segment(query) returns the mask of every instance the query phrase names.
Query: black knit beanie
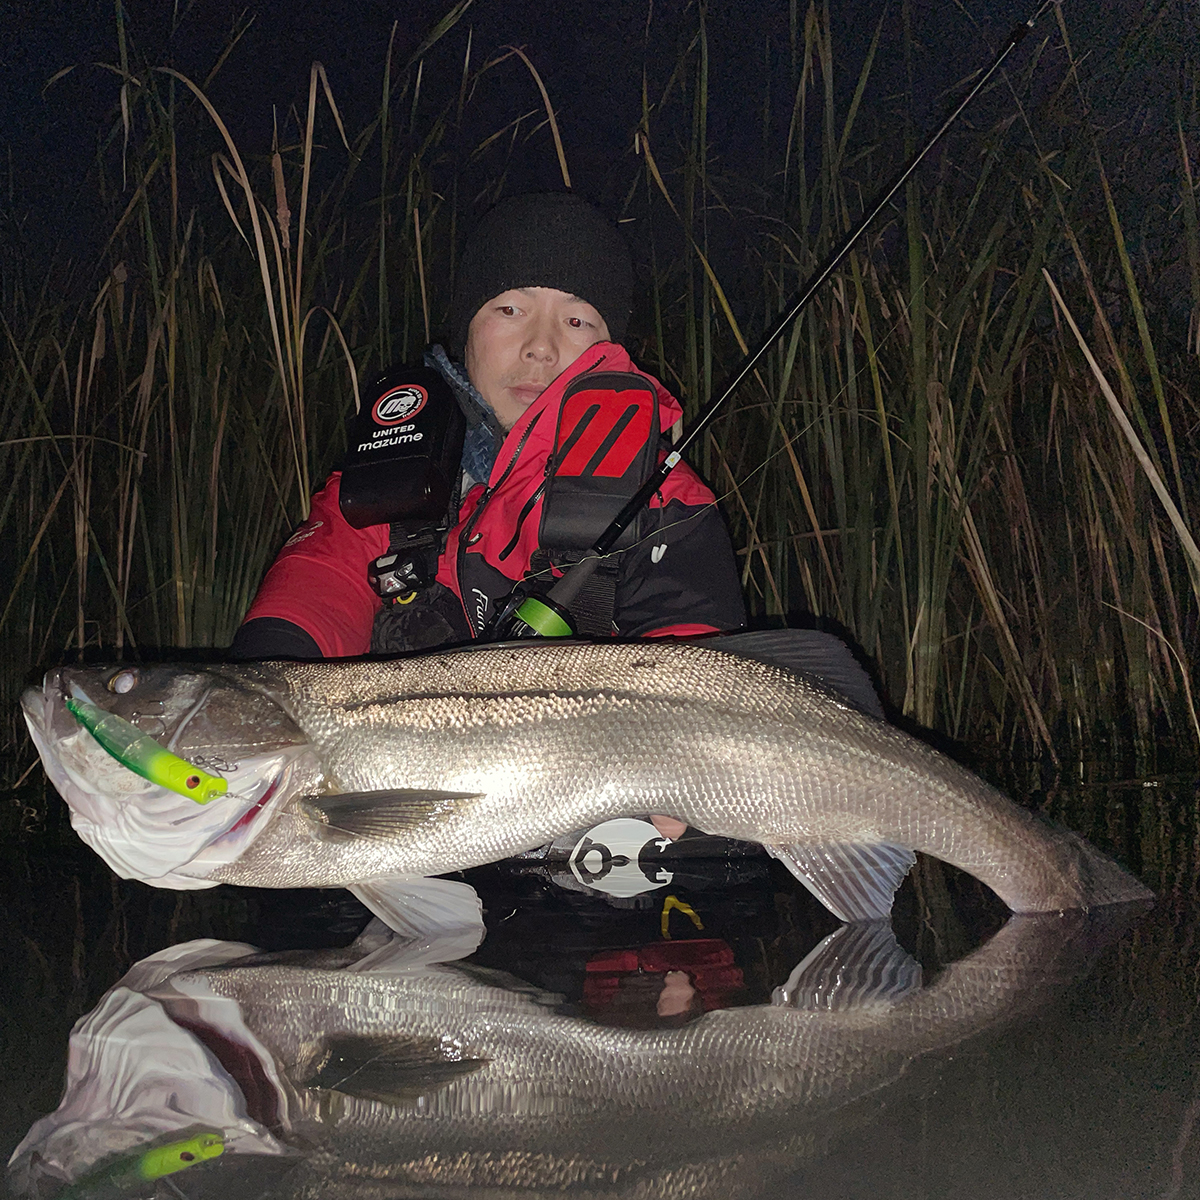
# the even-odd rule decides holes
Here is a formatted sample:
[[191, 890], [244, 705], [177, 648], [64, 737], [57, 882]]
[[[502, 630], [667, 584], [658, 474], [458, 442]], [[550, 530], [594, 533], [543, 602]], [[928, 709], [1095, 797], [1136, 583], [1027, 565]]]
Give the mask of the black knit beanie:
[[469, 324], [480, 308], [501, 292], [520, 287], [550, 287], [576, 295], [596, 308], [606, 322], [611, 340], [620, 342], [625, 333], [632, 300], [632, 266], [629, 251], [622, 235], [597, 209], [570, 192], [516, 195], [499, 203], [486, 214], [466, 242], [458, 267], [451, 311], [451, 351], [457, 358], [463, 356]]

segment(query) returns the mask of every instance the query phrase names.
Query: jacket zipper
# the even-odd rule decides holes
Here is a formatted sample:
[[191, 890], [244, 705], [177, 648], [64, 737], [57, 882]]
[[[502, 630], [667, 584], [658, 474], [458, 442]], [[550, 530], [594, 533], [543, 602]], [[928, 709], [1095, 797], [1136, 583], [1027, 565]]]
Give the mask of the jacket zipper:
[[528, 500], [519, 513], [515, 531], [510, 541], [500, 552], [498, 556], [499, 561], [504, 561], [517, 546], [524, 522], [546, 489], [549, 479], [545, 478]]

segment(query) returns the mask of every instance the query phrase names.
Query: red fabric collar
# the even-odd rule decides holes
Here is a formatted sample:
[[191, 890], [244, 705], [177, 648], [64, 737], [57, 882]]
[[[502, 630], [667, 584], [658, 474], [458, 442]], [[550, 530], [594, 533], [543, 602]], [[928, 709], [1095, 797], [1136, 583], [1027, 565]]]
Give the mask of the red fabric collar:
[[[488, 564], [514, 581], [524, 577], [537, 546], [541, 514], [541, 498], [526, 510], [525, 506], [544, 481], [546, 462], [553, 448], [558, 412], [567, 385], [590, 370], [633, 372], [652, 382], [659, 401], [660, 427], [665, 431], [683, 415], [681, 405], [658, 380], [637, 368], [623, 346], [603, 341], [589, 348], [554, 380], [513, 426], [501, 447], [490, 476], [486, 512], [472, 527], [469, 549], [471, 554], [482, 554]], [[460, 523], [450, 537], [438, 579], [461, 595], [453, 560], [465, 522], [469, 522], [481, 496], [477, 492], [468, 497], [461, 514]], [[669, 493], [680, 486], [681, 481], [669, 478], [663, 493]]]
[[489, 486], [494, 487], [519, 447], [527, 429], [536, 421], [536, 427], [521, 449], [522, 459], [527, 455], [545, 460], [553, 445], [558, 408], [568, 385], [583, 374], [597, 369], [638, 374], [653, 384], [659, 400], [660, 427], [665, 433], [682, 415], [682, 408], [678, 400], [655, 378], [637, 367], [623, 347], [613, 342], [600, 342], [587, 349], [549, 385], [514, 425], [505, 439], [490, 475]]

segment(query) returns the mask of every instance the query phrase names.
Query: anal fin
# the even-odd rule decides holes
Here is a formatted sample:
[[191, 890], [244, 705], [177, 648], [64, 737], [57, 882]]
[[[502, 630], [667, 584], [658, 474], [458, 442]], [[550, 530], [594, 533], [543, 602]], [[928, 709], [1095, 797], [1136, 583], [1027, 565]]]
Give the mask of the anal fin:
[[893, 1004], [922, 985], [921, 966], [899, 944], [886, 920], [843, 926], [826, 938], [798, 964], [784, 984], [772, 993], [772, 1004], [812, 1011], [841, 1011]]
[[890, 915], [894, 893], [915, 863], [915, 855], [909, 848], [887, 843], [872, 844], [844, 842], [809, 846], [791, 845], [767, 846], [767, 850], [787, 867], [811, 893], [835, 915], [844, 921], [855, 922], [885, 919]]

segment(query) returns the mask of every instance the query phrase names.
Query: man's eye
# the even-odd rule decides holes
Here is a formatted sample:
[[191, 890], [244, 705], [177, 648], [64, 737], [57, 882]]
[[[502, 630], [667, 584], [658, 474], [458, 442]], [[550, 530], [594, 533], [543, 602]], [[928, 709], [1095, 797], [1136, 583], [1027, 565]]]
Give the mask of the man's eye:
[[499, 311], [506, 316], [512, 316], [516, 314], [516, 310], [515, 306], [509, 305], [505, 305], [503, 306], [499, 306]]
[[577, 329], [584, 328], [588, 323], [583, 318], [576, 316], [567, 318], [567, 322], [570, 327]]

